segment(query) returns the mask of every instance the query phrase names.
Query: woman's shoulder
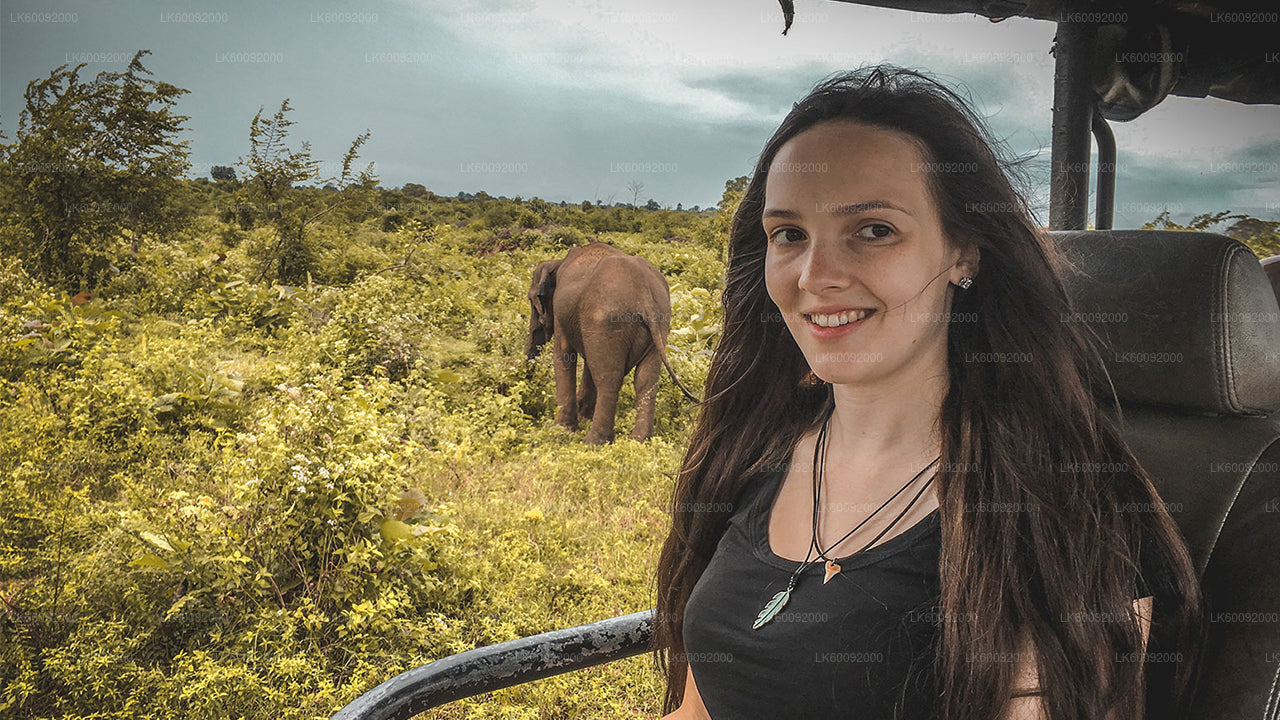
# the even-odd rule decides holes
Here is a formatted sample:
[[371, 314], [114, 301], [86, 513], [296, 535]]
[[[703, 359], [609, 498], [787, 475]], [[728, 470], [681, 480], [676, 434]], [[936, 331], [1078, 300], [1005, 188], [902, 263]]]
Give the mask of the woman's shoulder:
[[786, 472], [781, 467], [767, 465], [745, 472], [743, 480], [730, 504], [730, 514], [734, 517], [741, 517], [748, 511], [751, 506], [758, 504], [767, 489]]

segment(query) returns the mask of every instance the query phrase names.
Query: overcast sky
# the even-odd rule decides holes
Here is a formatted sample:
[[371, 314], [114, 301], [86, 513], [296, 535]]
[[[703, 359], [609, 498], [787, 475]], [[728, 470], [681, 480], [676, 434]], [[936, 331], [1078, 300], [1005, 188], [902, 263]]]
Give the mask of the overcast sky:
[[[0, 126], [12, 140], [26, 83], [65, 63], [89, 62], [82, 74], [122, 70], [135, 50], [150, 49], [145, 65], [160, 79], [191, 91], [178, 105], [188, 121], [193, 177], [247, 154], [249, 122], [260, 106], [272, 111], [290, 97], [295, 141], [310, 140], [316, 156], [335, 164], [355, 136], [367, 128], [373, 135], [361, 152], [387, 187], [415, 181], [444, 196], [463, 191], [559, 200], [631, 200], [628, 182], [643, 182], [640, 201], [707, 206], [719, 201], [725, 180], [749, 173], [766, 139], [793, 103], [820, 79], [842, 69], [884, 61], [925, 69], [966, 92], [1014, 152], [1038, 155], [1038, 177], [1047, 182], [1052, 76], [1052, 23], [1017, 19], [995, 24], [976, 16], [925, 15], [822, 0], [797, 0], [795, 23], [785, 38], [778, 0], [400, 0], [344, 3], [327, 0], [160, 2], [153, 0], [3, 0], [0, 4]], [[1227, 209], [1280, 220], [1280, 107], [1172, 97], [1134, 122], [1113, 124], [1119, 149], [1116, 227], [1136, 227], [1168, 207], [1176, 219]], [[1041, 186], [1037, 203], [1046, 222], [1047, 190]]]

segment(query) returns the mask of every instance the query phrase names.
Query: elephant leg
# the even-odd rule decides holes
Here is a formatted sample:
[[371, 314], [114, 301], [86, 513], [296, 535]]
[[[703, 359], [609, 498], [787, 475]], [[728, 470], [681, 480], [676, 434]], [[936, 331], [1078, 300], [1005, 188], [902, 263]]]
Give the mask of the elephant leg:
[[596, 402], [596, 389], [593, 376], [591, 374], [589, 364], [584, 362], [581, 388], [579, 388], [577, 401], [578, 405], [577, 413], [579, 417], [592, 417], [594, 414], [594, 410]]
[[631, 435], [632, 440], [643, 442], [651, 436], [655, 420], [655, 410], [659, 379], [662, 371], [662, 363], [655, 346], [651, 348], [635, 369], [634, 382], [637, 409], [635, 422]]
[[588, 345], [584, 359], [592, 368], [591, 372], [595, 396], [594, 411], [592, 415], [591, 427], [584, 439], [587, 444], [603, 444], [611, 442], [614, 438], [615, 419], [620, 389], [625, 376], [626, 362], [625, 347], [611, 347], [602, 343], [594, 347]]
[[578, 430], [578, 420], [576, 395], [577, 354], [560, 332], [556, 332], [554, 338], [555, 362], [555, 373], [557, 408], [556, 423], [572, 431]]

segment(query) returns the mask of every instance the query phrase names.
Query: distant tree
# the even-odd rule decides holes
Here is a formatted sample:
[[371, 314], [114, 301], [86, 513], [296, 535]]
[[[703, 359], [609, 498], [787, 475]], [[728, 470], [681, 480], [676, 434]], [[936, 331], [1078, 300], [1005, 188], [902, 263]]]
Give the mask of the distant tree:
[[408, 217], [398, 210], [394, 210], [385, 214], [382, 219], [382, 226], [381, 228], [383, 232], [394, 232], [401, 228], [408, 221]]
[[683, 211], [683, 208], [682, 203], [677, 203], [676, 211]]
[[583, 200], [581, 204], [581, 210], [589, 210], [593, 207], [592, 201], [588, 200]]
[[[276, 231], [275, 243], [258, 258], [260, 265], [259, 277], [272, 273], [281, 282], [298, 282], [312, 269], [315, 261], [315, 251], [307, 237], [308, 226], [338, 207], [366, 197], [378, 183], [371, 164], [357, 175], [352, 168], [360, 148], [371, 135], [367, 130], [355, 138], [344, 157], [340, 176], [321, 179], [318, 160], [311, 157], [309, 142], [303, 141], [297, 151], [286, 146], [290, 127], [295, 124], [286, 114], [292, 110], [287, 97], [272, 117], [264, 119], [262, 107], [255, 115], [250, 126], [250, 155], [238, 163], [246, 169], [248, 199], [259, 204]], [[318, 210], [304, 201], [302, 191], [294, 185], [307, 180], [332, 184], [337, 198], [325, 200]]]
[[721, 260], [727, 262], [728, 235], [731, 227], [733, 217], [750, 181], [749, 176], [740, 176], [725, 182], [725, 189], [720, 202], [717, 207], [717, 213], [708, 221], [715, 242], [720, 251]]
[[1143, 225], [1143, 229], [1161, 229], [1206, 231], [1212, 226], [1228, 220], [1244, 218], [1244, 215], [1234, 215], [1229, 211], [1221, 211], [1217, 213], [1206, 213], [1194, 216], [1186, 225], [1181, 225], [1172, 221], [1170, 211], [1166, 209], [1150, 222]]
[[533, 212], [526, 208], [520, 208], [515, 216], [515, 223], [518, 227], [529, 229], [538, 227], [544, 223], [543, 218], [537, 213]]
[[627, 189], [632, 192], [633, 197], [632, 206], [636, 206], [638, 203], [638, 197], [644, 187], [643, 182], [632, 180], [627, 185]]
[[749, 176], [740, 176], [725, 182], [725, 189], [718, 207], [722, 211], [728, 210], [731, 212], [736, 211], [737, 206], [745, 192], [750, 181]]
[[1143, 225], [1143, 229], [1207, 231], [1214, 226], [1227, 222], [1231, 223], [1223, 233], [1245, 244], [1260, 258], [1270, 257], [1280, 253], [1280, 221], [1263, 220], [1244, 214], [1238, 214], [1227, 211], [1200, 214], [1193, 217], [1184, 225], [1173, 222], [1169, 210], [1164, 210], [1155, 219]]
[[696, 205], [691, 208], [692, 212], [696, 213], [701, 212], [701, 210], [700, 206]]
[[135, 252], [142, 233], [163, 234], [177, 227], [186, 216], [186, 203], [177, 201], [185, 191], [180, 179], [189, 167], [187, 141], [177, 141], [187, 117], [172, 112], [178, 97], [189, 91], [151, 79], [141, 60], [150, 51], [138, 50], [123, 73], [101, 72], [89, 83], [78, 77], [84, 62], [69, 70], [60, 65], [47, 79], [28, 82], [14, 142], [0, 145], [0, 206], [15, 220], [19, 231], [7, 250], [22, 258], [30, 273], [71, 292], [93, 285], [109, 269], [127, 234]]
[[425, 197], [428, 195], [428, 191], [426, 187], [417, 183], [406, 183], [401, 187], [401, 192], [412, 197]]
[[658, 210], [662, 208], [654, 199], [650, 198], [646, 204], [644, 209], [651, 210]]
[[1246, 244], [1261, 258], [1274, 256], [1280, 253], [1280, 221], [1264, 220], [1249, 216], [1242, 216], [1225, 230], [1225, 234]]
[[519, 216], [517, 208], [507, 203], [495, 203], [487, 208], [483, 215], [483, 219], [487, 227], [494, 230], [505, 228], [517, 223]]
[[237, 179], [235, 169], [228, 166], [213, 166], [210, 171], [210, 175], [212, 179], [220, 181], [234, 181]]

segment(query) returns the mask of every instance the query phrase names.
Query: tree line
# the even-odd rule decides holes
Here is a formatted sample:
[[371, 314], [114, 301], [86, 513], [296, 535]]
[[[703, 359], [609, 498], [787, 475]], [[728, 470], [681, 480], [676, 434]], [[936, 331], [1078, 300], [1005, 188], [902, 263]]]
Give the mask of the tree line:
[[[92, 290], [139, 253], [144, 243], [167, 238], [212, 202], [220, 218], [244, 230], [267, 225], [274, 237], [255, 252], [257, 280], [297, 285], [316, 269], [318, 248], [311, 235], [317, 224], [335, 219], [356, 220], [380, 213], [385, 231], [395, 231], [411, 218], [407, 208], [416, 207], [420, 221], [447, 220], [459, 225], [479, 219], [496, 232], [506, 227], [532, 229], [558, 223], [584, 233], [648, 231], [676, 241], [691, 239], [662, 229], [680, 225], [654, 199], [639, 205], [643, 183], [630, 182], [631, 204], [583, 200], [580, 206], [466, 192], [446, 199], [413, 182], [394, 192], [380, 186], [372, 164], [357, 168], [361, 148], [371, 136], [367, 129], [353, 139], [335, 176], [324, 176], [308, 142], [292, 142], [289, 98], [269, 115], [261, 107], [249, 123], [249, 153], [234, 164], [211, 167], [212, 197], [203, 178], [193, 184], [183, 178], [190, 167], [188, 141], [180, 138], [189, 117], [176, 113], [176, 102], [189, 91], [155, 79], [142, 62], [148, 51], [139, 49], [123, 72], [100, 72], [90, 80], [80, 76], [85, 64], [57, 67], [48, 77], [28, 83], [14, 141], [0, 135], [0, 208], [6, 220], [0, 227], [0, 249], [22, 259], [27, 273], [69, 293]], [[1166, 211], [1145, 227], [1203, 229], [1229, 222], [1227, 233], [1246, 242], [1262, 256], [1280, 252], [1276, 223], [1226, 211], [1195, 216], [1186, 226], [1174, 223]], [[674, 209], [698, 215], [696, 241], [722, 246], [748, 178], [728, 180], [717, 208]], [[511, 238], [495, 236], [490, 245], [502, 249]], [[479, 205], [469, 209], [448, 208], [449, 202]]]

